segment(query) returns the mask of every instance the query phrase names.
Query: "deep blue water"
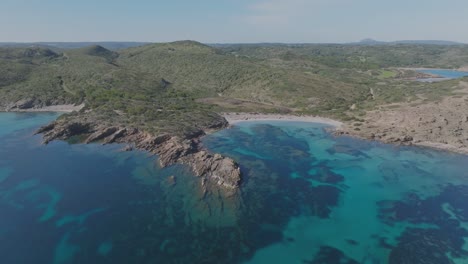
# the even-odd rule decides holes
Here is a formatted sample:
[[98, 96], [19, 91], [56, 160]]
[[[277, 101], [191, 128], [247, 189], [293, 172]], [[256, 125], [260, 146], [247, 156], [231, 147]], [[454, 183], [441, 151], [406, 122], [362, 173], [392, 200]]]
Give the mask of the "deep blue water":
[[[467, 76], [468, 76], [468, 72], [459, 71], [455, 70], [443, 69], [426, 69], [424, 70], [419, 70], [420, 72], [425, 73], [436, 75], [441, 77], [444, 79], [454, 79], [461, 78]], [[420, 81], [436, 81], [440, 79], [438, 78], [428, 78], [424, 79], [420, 79]]]
[[201, 192], [199, 179], [182, 166], [175, 166], [165, 169], [158, 168], [154, 158], [142, 152], [120, 152], [121, 145], [102, 146], [98, 144], [83, 145], [54, 142], [46, 146], [40, 144], [40, 136], [32, 136], [35, 128], [56, 118], [57, 114], [22, 114], [0, 113], [0, 263], [255, 263], [415, 263], [468, 263], [468, 157], [460, 155], [413, 147], [398, 147], [344, 137], [336, 138], [327, 133], [323, 124], [272, 122], [268, 124], [246, 122], [206, 137], [203, 142], [210, 149], [231, 156], [241, 163], [244, 180], [239, 195], [228, 197], [214, 187], [206, 193]]

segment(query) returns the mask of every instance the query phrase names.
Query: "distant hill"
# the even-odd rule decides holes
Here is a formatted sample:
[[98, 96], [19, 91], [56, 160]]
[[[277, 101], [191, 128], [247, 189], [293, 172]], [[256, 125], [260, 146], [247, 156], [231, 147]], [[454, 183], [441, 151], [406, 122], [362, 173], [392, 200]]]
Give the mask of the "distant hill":
[[142, 46], [150, 43], [146, 42], [35, 42], [27, 43], [5, 42], [0, 42], [0, 47], [29, 47], [36, 46], [52, 48], [59, 49], [74, 49], [86, 47], [96, 45], [101, 46], [107, 49], [112, 50], [119, 50], [134, 47]]
[[[450, 46], [453, 45], [466, 45], [466, 44], [457, 42], [440, 40], [404, 40], [388, 42], [375, 40], [368, 38], [358, 42], [344, 43], [275, 43], [274, 42], [268, 43], [211, 43], [206, 45], [217, 48], [223, 48], [242, 45], [242, 46], [259, 47], [277, 47], [286, 46], [295, 47], [299, 46], [322, 45], [381, 45], [404, 44], [413, 44]], [[116, 42], [109, 41], [105, 42], [33, 42], [29, 43], [11, 42], [0, 42], [0, 47], [24, 48], [37, 47], [49, 48], [55, 51], [61, 50], [85, 48], [91, 46], [100, 46], [106, 49], [113, 51], [123, 50], [128, 48], [146, 46], [144, 45], [153, 44], [149, 42]]]
[[346, 44], [356, 45], [354, 44], [363, 45], [381, 45], [402, 44], [413, 44], [432, 45], [466, 45], [463, 43], [451, 41], [439, 40], [406, 40], [392, 41], [388, 42], [375, 40], [374, 39], [366, 38], [368, 39], [364, 39], [359, 42], [348, 43]]
[[119, 56], [119, 54], [118, 53], [105, 48], [99, 45], [92, 45], [92, 46], [81, 48], [74, 51], [86, 55], [100, 57], [104, 58], [105, 59], [109, 62], [111, 62]]

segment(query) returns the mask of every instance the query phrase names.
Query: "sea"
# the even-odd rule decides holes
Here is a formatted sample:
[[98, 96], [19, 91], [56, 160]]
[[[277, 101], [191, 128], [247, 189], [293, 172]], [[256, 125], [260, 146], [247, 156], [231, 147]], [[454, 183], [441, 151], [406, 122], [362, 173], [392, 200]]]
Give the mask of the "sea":
[[123, 145], [80, 144], [75, 141], [55, 141], [43, 146], [41, 135], [34, 135], [35, 129], [59, 117], [57, 113], [0, 113], [0, 264], [129, 263], [232, 263], [267, 264], [272, 263], [329, 264], [399, 264], [404, 263], [423, 264], [468, 263], [468, 156], [419, 147], [403, 147], [332, 135], [327, 124], [277, 121], [261, 122], [243, 122], [203, 138], [203, 145], [210, 150], [233, 158], [241, 165], [242, 177], [241, 187], [236, 194], [228, 194], [214, 187], [208, 190], [201, 188], [202, 179], [193, 175], [183, 164], [160, 169], [155, 156], [139, 151], [123, 152]]

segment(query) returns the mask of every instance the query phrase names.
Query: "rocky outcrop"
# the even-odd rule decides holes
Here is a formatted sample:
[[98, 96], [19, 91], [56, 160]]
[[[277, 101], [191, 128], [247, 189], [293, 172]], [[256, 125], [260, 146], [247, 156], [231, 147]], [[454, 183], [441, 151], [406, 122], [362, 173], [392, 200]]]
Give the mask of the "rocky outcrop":
[[170, 166], [178, 162], [183, 158], [195, 152], [195, 147], [192, 140], [186, 140], [182, 141], [177, 138], [173, 137], [160, 144], [157, 144], [154, 150], [159, 156], [159, 162], [162, 167]]
[[0, 100], [0, 110], [8, 112], [48, 112], [46, 111], [55, 112], [67, 112], [78, 111], [85, 106], [83, 104], [79, 105], [71, 103], [67, 100], [59, 98], [49, 99], [44, 100], [38, 98], [32, 97], [23, 99], [13, 102]]
[[234, 190], [238, 188], [241, 181], [241, 173], [238, 164], [230, 158], [217, 154], [212, 154], [205, 150], [200, 148], [198, 139], [193, 139], [181, 140], [176, 137], [172, 137], [167, 140], [159, 144], [156, 144], [153, 152], [159, 155], [159, 163], [162, 168], [177, 163], [187, 164], [191, 167], [196, 176], [202, 177], [206, 180], [216, 184], [217, 185], [230, 190]]
[[204, 176], [208, 179], [220, 186], [230, 189], [236, 189], [239, 185], [241, 180], [240, 175], [240, 169], [238, 165], [230, 158], [224, 157], [218, 153], [213, 155], [205, 151], [199, 151], [192, 156], [189, 160], [189, 163], [197, 176]]
[[461, 153], [468, 154], [468, 116], [466, 112], [468, 108], [468, 83], [461, 81], [458, 88], [453, 96], [448, 96], [439, 101], [429, 102], [421, 102], [420, 104], [408, 103], [393, 104], [377, 110], [368, 111], [362, 120], [347, 124], [339, 129], [336, 134], [345, 134], [355, 136], [362, 138], [403, 145], [416, 145], [429, 147]]
[[115, 127], [108, 127], [110, 128], [105, 128], [97, 131], [91, 134], [85, 141], [85, 143], [90, 143], [92, 142], [101, 140], [110, 136], [114, 134], [118, 129]]
[[7, 111], [11, 111], [17, 109], [21, 110], [25, 109], [29, 109], [34, 107], [35, 103], [36, 100], [34, 98], [30, 98], [28, 99], [23, 99], [16, 102], [8, 106], [7, 107]]
[[41, 127], [35, 134], [43, 134], [43, 143], [46, 144], [56, 139], [60, 139], [65, 140], [77, 135], [88, 134], [91, 130], [91, 124], [85, 123], [76, 122], [66, 123], [55, 122], [48, 125]]
[[[90, 123], [75, 121], [73, 122], [60, 120], [42, 127], [37, 132], [37, 134], [43, 134], [44, 143], [46, 144], [55, 139], [68, 139], [74, 136], [86, 136], [83, 143], [88, 143], [100, 141], [104, 144], [115, 143], [125, 143], [130, 144], [139, 149], [158, 155], [158, 159], [160, 167], [166, 167], [177, 163], [189, 165], [195, 175], [202, 178], [201, 183], [205, 191], [207, 183], [211, 183], [222, 188], [231, 193], [236, 191], [241, 181], [241, 173], [238, 164], [230, 158], [217, 154], [213, 154], [202, 148], [200, 143], [199, 138], [205, 134], [203, 130], [198, 131], [188, 134], [187, 138], [182, 138], [165, 134], [155, 136], [143, 131], [133, 128], [108, 127], [103, 125], [97, 125]], [[227, 122], [220, 121], [208, 129], [223, 127]], [[131, 149], [134, 147], [127, 145], [126, 149]]]

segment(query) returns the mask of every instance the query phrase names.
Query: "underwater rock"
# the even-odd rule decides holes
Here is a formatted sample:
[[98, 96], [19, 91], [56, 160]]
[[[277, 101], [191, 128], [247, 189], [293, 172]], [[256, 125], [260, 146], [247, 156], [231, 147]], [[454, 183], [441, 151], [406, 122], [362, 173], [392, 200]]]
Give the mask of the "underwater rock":
[[313, 264], [335, 263], [346, 264], [358, 264], [359, 262], [346, 256], [343, 252], [338, 249], [332, 247], [326, 246], [321, 246], [320, 250], [313, 260], [309, 261], [305, 260], [303, 261], [304, 263]]
[[173, 175], [172, 175], [168, 177], [167, 181], [171, 186], [176, 184], [176, 177]]
[[460, 225], [460, 220], [465, 220], [467, 215], [466, 204], [466, 200], [468, 196], [468, 187], [450, 185], [445, 187], [440, 194], [423, 199], [415, 193], [408, 193], [402, 200], [394, 201], [382, 201], [378, 203], [379, 207], [379, 218], [384, 222], [391, 224], [398, 222], [423, 223], [432, 224], [438, 228], [427, 229], [409, 228], [400, 236], [398, 245], [392, 249], [389, 260], [390, 264], [396, 263], [401, 264], [409, 263], [416, 264], [420, 263], [431, 264], [436, 264], [453, 263], [449, 256], [457, 258], [466, 258], [468, 255], [468, 251], [464, 248], [465, 238], [468, 234], [468, 231]]
[[391, 251], [388, 263], [391, 264], [449, 264], [454, 263], [447, 257], [447, 253], [451, 251], [455, 245], [440, 231], [436, 230], [431, 230], [413, 229], [405, 232], [401, 239], [402, 241]]

